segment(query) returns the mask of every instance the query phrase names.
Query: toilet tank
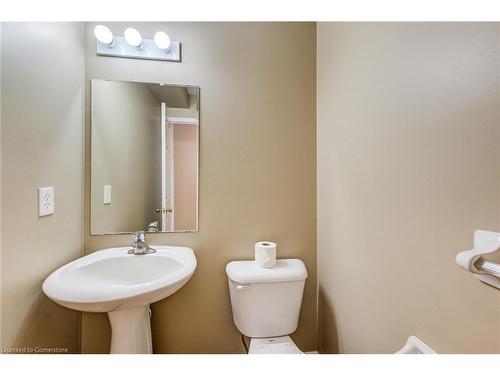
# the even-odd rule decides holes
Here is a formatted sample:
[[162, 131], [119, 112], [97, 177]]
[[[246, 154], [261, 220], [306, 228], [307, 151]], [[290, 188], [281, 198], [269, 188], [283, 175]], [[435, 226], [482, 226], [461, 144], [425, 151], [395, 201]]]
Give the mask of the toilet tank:
[[279, 259], [273, 268], [264, 268], [257, 266], [254, 261], [232, 261], [225, 267], [228, 278], [231, 304], [234, 322], [241, 333], [249, 337], [271, 337], [288, 335], [296, 330], [298, 322], [307, 270], [303, 262], [298, 259]]

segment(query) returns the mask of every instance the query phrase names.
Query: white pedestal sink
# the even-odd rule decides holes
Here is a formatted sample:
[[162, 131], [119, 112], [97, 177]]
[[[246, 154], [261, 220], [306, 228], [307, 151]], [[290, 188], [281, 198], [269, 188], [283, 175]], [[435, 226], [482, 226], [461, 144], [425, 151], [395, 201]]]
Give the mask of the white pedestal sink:
[[195, 270], [197, 263], [192, 249], [184, 247], [166, 246], [153, 246], [157, 253], [142, 255], [127, 254], [131, 247], [113, 248], [97, 251], [65, 265], [54, 272], [43, 282], [43, 291], [51, 299], [61, 305], [76, 310], [90, 312], [107, 312], [109, 317], [112, 330], [110, 353], [152, 353], [152, 345], [149, 312], [150, 304], [167, 297], [182, 287], [191, 277]]

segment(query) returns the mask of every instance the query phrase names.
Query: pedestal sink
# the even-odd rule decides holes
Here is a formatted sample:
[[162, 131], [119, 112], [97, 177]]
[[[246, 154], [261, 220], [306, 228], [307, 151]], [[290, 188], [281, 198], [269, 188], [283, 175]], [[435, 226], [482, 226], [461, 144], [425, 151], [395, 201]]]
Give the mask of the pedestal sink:
[[197, 263], [192, 249], [186, 247], [166, 246], [153, 246], [157, 253], [142, 255], [127, 254], [131, 247], [113, 248], [97, 251], [65, 265], [51, 274], [43, 283], [43, 291], [51, 299], [61, 305], [71, 309], [89, 312], [108, 312], [112, 333], [110, 353], [152, 353], [151, 330], [149, 312], [150, 304], [167, 297], [182, 287], [191, 277], [195, 270]]

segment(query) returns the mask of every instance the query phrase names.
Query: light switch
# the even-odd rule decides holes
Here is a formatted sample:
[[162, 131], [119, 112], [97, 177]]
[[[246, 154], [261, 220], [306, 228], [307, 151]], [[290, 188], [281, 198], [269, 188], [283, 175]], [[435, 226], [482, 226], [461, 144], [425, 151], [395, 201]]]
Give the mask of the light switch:
[[42, 188], [38, 188], [39, 217], [45, 216], [49, 215], [54, 214], [54, 187], [44, 187]]
[[112, 186], [113, 185], [104, 185], [104, 204], [111, 204]]

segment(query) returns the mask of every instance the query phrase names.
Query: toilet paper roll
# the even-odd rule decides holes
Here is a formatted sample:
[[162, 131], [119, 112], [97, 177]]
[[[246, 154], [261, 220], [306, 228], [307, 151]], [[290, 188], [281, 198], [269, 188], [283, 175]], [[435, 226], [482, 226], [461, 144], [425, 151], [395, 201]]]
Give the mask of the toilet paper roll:
[[276, 243], [268, 241], [263, 241], [255, 243], [255, 261], [258, 266], [265, 268], [271, 268], [275, 265], [276, 261], [276, 253], [277, 247]]

